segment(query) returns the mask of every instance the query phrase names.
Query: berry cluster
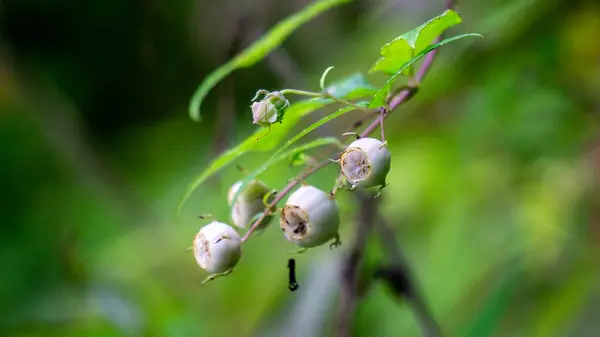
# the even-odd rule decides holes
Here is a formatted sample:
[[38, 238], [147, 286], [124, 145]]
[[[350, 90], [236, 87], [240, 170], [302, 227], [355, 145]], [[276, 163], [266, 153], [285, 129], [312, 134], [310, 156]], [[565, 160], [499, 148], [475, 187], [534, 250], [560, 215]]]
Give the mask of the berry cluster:
[[[340, 166], [340, 174], [335, 189], [328, 193], [316, 187], [304, 184], [289, 196], [283, 208], [279, 210], [271, 210], [269, 206], [274, 193], [265, 183], [257, 179], [251, 180], [240, 192], [241, 181], [236, 182], [230, 189], [228, 195], [228, 202], [231, 209], [231, 221], [237, 228], [246, 229], [260, 219], [255, 229], [262, 231], [266, 229], [272, 221], [276, 212], [280, 213], [279, 222], [285, 238], [303, 250], [319, 246], [331, 241], [330, 248], [341, 244], [338, 233], [340, 222], [339, 208], [335, 198], [337, 188], [344, 188], [351, 191], [357, 188], [385, 187], [386, 176], [389, 171], [391, 158], [385, 142], [372, 138], [360, 138], [349, 144], [336, 161]], [[207, 280], [220, 276], [229, 274], [238, 262], [241, 256], [242, 239], [232, 226], [218, 221], [214, 221], [200, 229], [194, 239], [193, 250], [195, 258], [199, 266], [211, 274]], [[254, 122], [267, 123], [271, 124], [280, 120], [274, 116], [281, 115], [287, 101], [280, 93], [272, 95], [265, 92], [265, 98], [259, 102], [255, 102], [252, 106]]]

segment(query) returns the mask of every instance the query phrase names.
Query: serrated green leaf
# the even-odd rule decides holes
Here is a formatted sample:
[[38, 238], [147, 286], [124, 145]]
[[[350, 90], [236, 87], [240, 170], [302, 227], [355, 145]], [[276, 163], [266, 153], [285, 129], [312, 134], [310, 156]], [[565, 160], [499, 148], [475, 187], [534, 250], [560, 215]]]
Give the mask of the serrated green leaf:
[[[397, 72], [401, 65], [410, 60], [412, 56], [417, 54], [422, 51], [434, 41], [436, 37], [440, 35], [449, 28], [460, 23], [461, 19], [457, 13], [451, 10], [445, 12], [410, 31], [399, 36], [382, 47], [380, 52], [382, 56], [371, 68], [370, 72], [381, 71], [388, 74], [392, 74]], [[403, 72], [407, 75], [408, 68]]]
[[302, 10], [288, 17], [279, 23], [266, 34], [231, 60], [208, 75], [195, 92], [191, 100], [189, 108], [189, 113], [191, 118], [196, 121], [200, 121], [201, 117], [200, 112], [200, 106], [204, 98], [213, 87], [230, 73], [236, 69], [252, 66], [263, 58], [282, 43], [293, 31], [316, 16], [332, 7], [351, 1], [352, 0], [321, 0], [306, 7]]
[[427, 54], [443, 45], [462, 38], [471, 36], [484, 37], [479, 34], [473, 33], [464, 34], [448, 38], [433, 45], [429, 46], [420, 52], [414, 57], [409, 60], [402, 65], [395, 74], [390, 77], [385, 83], [375, 94], [369, 103], [369, 108], [376, 108], [384, 105], [386, 96], [390, 89], [392, 84], [397, 77], [402, 74], [402, 72]]
[[286, 151], [278, 151], [272, 156], [262, 165], [242, 179], [239, 189], [232, 199], [232, 203], [234, 205], [241, 191], [243, 191], [246, 185], [251, 181], [256, 178], [270, 167], [275, 164], [283, 160], [293, 156], [298, 153], [302, 153], [308, 150], [319, 146], [331, 144], [337, 144], [341, 146], [341, 142], [336, 137], [322, 137], [324, 138], [319, 138], [307, 143]]
[[[262, 137], [268, 132], [268, 128], [260, 128], [236, 146], [227, 150], [212, 161], [206, 169], [192, 180], [192, 181], [186, 188], [178, 204], [177, 212], [179, 212], [185, 202], [197, 187], [217, 172], [247, 152], [258, 152], [271, 150], [280, 144], [283, 139], [289, 135], [289, 131], [296, 125], [301, 118], [317, 110], [334, 102], [329, 99], [322, 99], [318, 98], [299, 101], [292, 104], [286, 111], [286, 118], [283, 123], [273, 125], [268, 136]], [[359, 73], [355, 73], [342, 80], [334, 83], [325, 89], [328, 92], [337, 97], [349, 100], [363, 97], [372, 96], [376, 89], [366, 81], [363, 75]]]

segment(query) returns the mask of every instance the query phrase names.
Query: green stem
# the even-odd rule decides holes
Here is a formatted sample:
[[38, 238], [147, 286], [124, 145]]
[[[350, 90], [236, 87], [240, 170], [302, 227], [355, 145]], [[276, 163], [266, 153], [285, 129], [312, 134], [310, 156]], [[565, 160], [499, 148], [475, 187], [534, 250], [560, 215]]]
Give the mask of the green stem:
[[321, 93], [305, 91], [301, 90], [291, 89], [284, 89], [279, 92], [284, 95], [287, 94], [293, 94], [305, 96], [316, 97], [323, 97], [325, 96]]
[[354, 107], [355, 109], [366, 112], [371, 112], [374, 110], [361, 106], [360, 106], [346, 100], [342, 99], [339, 98], [326, 92], [321, 95], [325, 98], [327, 98], [333, 100], [339, 103]]
[[343, 99], [337, 97], [327, 92], [319, 93], [293, 89], [284, 89], [279, 92], [284, 95], [287, 94], [293, 94], [312, 97], [317, 97], [326, 99], [330, 99], [336, 102], [350, 106], [358, 110], [366, 112], [372, 112], [372, 109], [357, 105], [353, 103]]

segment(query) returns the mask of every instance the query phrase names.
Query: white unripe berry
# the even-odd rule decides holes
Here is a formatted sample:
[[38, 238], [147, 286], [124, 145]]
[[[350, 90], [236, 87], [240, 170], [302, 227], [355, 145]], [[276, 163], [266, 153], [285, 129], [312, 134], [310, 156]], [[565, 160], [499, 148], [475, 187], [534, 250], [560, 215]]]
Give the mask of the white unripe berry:
[[303, 186], [290, 195], [281, 213], [280, 225], [287, 240], [292, 242], [301, 247], [306, 248], [319, 246], [336, 237], [340, 223], [338, 206], [335, 200], [327, 193], [312, 186]]
[[[239, 194], [237, 199], [233, 205], [232, 204], [234, 196], [238, 191], [241, 185], [241, 181], [236, 182], [230, 189], [228, 193], [228, 202], [229, 206], [232, 206], [231, 217], [234, 225], [240, 228], [247, 228], [259, 213], [260, 214], [265, 211], [265, 206], [263, 200], [266, 194], [271, 191], [266, 184], [259, 180], [251, 180], [246, 186], [243, 191]], [[266, 217], [257, 228], [257, 230], [262, 230], [272, 221], [272, 215]]]
[[390, 169], [391, 156], [389, 151], [380, 140], [372, 138], [361, 138], [351, 143], [341, 155], [340, 160], [341, 172], [349, 183], [354, 187], [362, 187], [366, 188], [376, 186], [384, 186], [387, 175]]
[[203, 227], [202, 227], [194, 239], [193, 250], [195, 258], [199, 266], [211, 274], [217, 274], [229, 271], [237, 264], [241, 256], [241, 239], [238, 233], [230, 226], [220, 222], [214, 221]]

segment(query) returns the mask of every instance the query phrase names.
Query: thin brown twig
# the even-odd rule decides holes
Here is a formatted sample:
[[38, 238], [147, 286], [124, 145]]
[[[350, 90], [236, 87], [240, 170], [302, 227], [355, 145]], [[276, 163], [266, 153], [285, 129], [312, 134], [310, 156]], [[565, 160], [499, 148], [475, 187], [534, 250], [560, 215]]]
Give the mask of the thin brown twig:
[[373, 223], [376, 206], [375, 204], [376, 200], [372, 194], [359, 191], [357, 191], [357, 198], [361, 208], [356, 231], [355, 237], [350, 250], [343, 261], [341, 274], [340, 297], [338, 323], [335, 336], [344, 337], [351, 335], [351, 323], [358, 296], [358, 270], [364, 255], [367, 238], [373, 227]]
[[385, 142], [384, 124], [383, 121], [383, 115], [385, 115], [386, 111], [387, 110], [383, 107], [382, 106], [379, 110], [380, 116], [380, 122], [381, 138], [381, 142]]
[[388, 116], [397, 108], [404, 103], [411, 99], [414, 94], [417, 90], [417, 87], [410, 87], [401, 91], [395, 96], [391, 100], [388, 109], [369, 124], [361, 134], [361, 138], [369, 136], [372, 133], [380, 126], [382, 120]]
[[394, 290], [398, 296], [401, 296], [409, 305], [415, 315], [424, 337], [438, 337], [442, 336], [439, 326], [427, 306], [423, 296], [415, 281], [404, 254], [396, 242], [396, 235], [381, 213], [377, 211], [375, 217], [376, 219], [374, 228], [379, 235], [386, 256], [388, 257], [389, 263], [385, 268], [381, 268], [378, 272], [378, 277], [386, 280]]
[[276, 196], [266, 209], [262, 214], [260, 218], [252, 225], [242, 238], [241, 241], [243, 242], [247, 241], [256, 228], [267, 216], [273, 212], [273, 209], [277, 204], [280, 201], [297, 185], [304, 179], [309, 176], [331, 163], [329, 160], [327, 160], [322, 162], [316, 166], [310, 168], [310, 169], [291, 181], [288, 185], [278, 192]]

